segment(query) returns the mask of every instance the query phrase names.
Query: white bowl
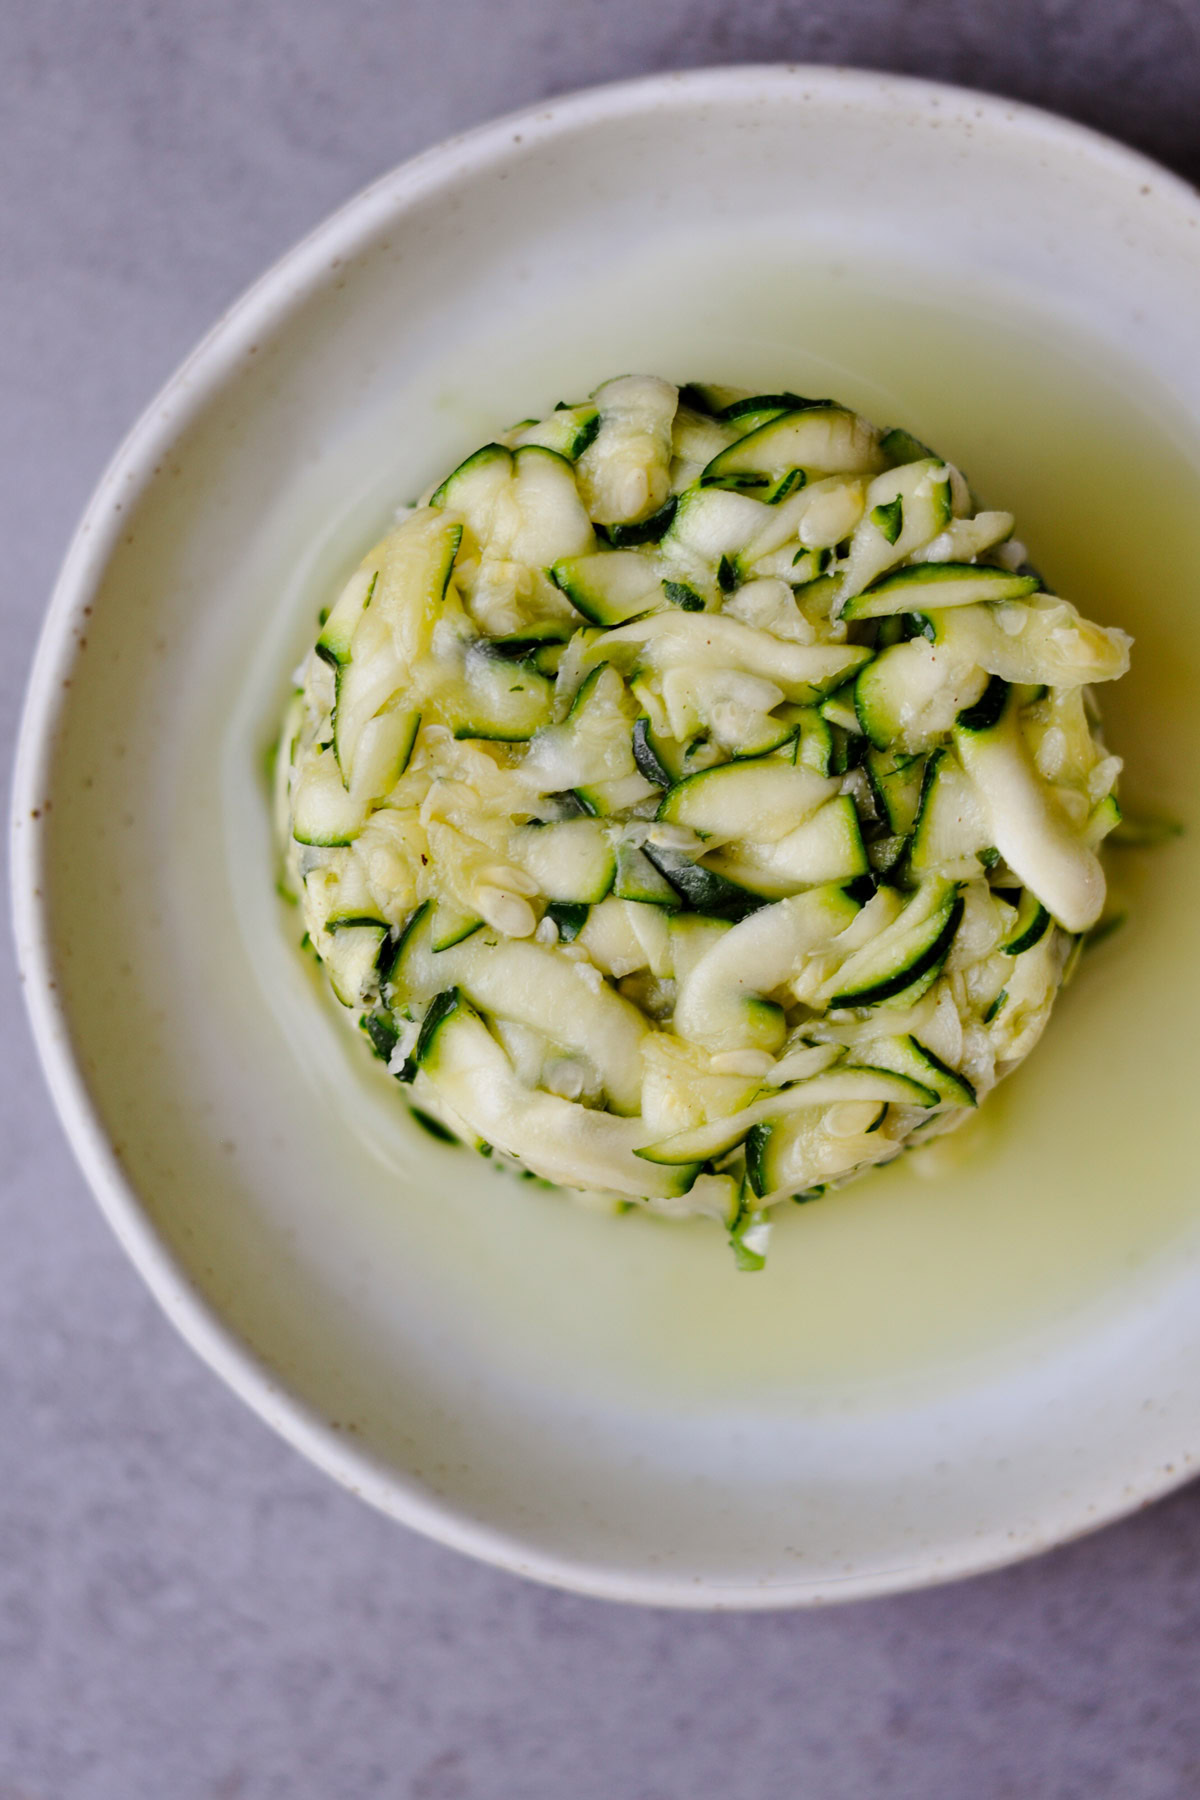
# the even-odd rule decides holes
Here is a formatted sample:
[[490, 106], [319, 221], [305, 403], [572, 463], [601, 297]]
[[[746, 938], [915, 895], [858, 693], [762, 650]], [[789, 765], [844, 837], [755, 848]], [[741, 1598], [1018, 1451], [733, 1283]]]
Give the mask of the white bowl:
[[1109, 710], [1136, 789], [1193, 818], [1197, 673], [1190, 590], [1198, 542], [1200, 224], [1195, 193], [1135, 155], [1066, 123], [974, 94], [851, 71], [773, 68], [707, 71], [601, 89], [535, 109], [434, 149], [367, 190], [288, 256], [216, 327], [138, 424], [101, 484], [69, 552], [33, 672], [15, 791], [17, 932], [37, 1041], [67, 1132], [114, 1229], [181, 1332], [245, 1400], [316, 1463], [402, 1521], [503, 1566], [597, 1595], [696, 1606], [786, 1606], [900, 1589], [1001, 1563], [1113, 1517], [1182, 1480], [1200, 1443], [1200, 1236], [1193, 1164], [1198, 836], [1139, 862], [1132, 924], [1092, 959], [966, 1162], [931, 1180], [899, 1166], [780, 1221], [765, 1274], [738, 1275], [715, 1230], [593, 1214], [421, 1136], [383, 1075], [340, 1027], [294, 948], [295, 920], [276, 900], [261, 759], [289, 673], [331, 585], [399, 502], [507, 422], [628, 368], [837, 394], [953, 455], [992, 504], [1013, 505], [1038, 559], [1085, 610], [1136, 633], [1135, 669]]

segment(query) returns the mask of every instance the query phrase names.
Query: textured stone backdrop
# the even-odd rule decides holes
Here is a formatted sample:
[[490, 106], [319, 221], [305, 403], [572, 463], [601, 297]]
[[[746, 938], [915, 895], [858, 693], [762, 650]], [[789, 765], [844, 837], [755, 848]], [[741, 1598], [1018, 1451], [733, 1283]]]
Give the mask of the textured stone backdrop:
[[[1043, 1560], [963, 1586], [821, 1615], [708, 1618], [625, 1610], [542, 1591], [444, 1552], [368, 1513], [269, 1436], [176, 1341], [107, 1234], [63, 1144], [35, 1069], [5, 951], [0, 1151], [0, 1800], [960, 1800], [1176, 1800], [1200, 1792], [1200, 1489]], [[1200, 177], [1200, 4], [1191, 0], [297, 0], [7, 0], [0, 13], [0, 698], [8, 744], [42, 606], [67, 534], [116, 438], [225, 302], [322, 214], [400, 158], [465, 125], [554, 92], [631, 73], [732, 60], [821, 60], [929, 74], [1068, 111]]]

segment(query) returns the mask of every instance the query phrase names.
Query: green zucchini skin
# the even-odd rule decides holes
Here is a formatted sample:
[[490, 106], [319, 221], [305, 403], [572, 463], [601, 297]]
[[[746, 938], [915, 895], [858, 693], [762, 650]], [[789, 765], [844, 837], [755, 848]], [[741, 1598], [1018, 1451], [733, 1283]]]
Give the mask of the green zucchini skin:
[[910, 955], [898, 958], [894, 967], [875, 981], [859, 986], [851, 986], [833, 995], [829, 1003], [832, 1010], [841, 1007], [869, 1007], [891, 998], [907, 989], [934, 968], [940, 968], [947, 955], [962, 916], [963, 902], [959, 895], [939, 919], [936, 931]]
[[653, 739], [649, 720], [644, 715], [636, 719], [633, 730], [632, 746], [635, 763], [640, 773], [653, 784], [665, 789], [673, 785], [671, 773], [664, 765]]
[[658, 543], [669, 528], [678, 502], [673, 495], [650, 517], [637, 522], [622, 524], [618, 523], [602, 528], [605, 537], [613, 548], [629, 548]]
[[1037, 577], [1010, 573], [1003, 569], [969, 564], [925, 563], [902, 569], [881, 579], [847, 602], [841, 616], [847, 620], [866, 619], [921, 610], [1025, 599], [1039, 589]]
[[712, 917], [738, 919], [764, 905], [762, 897], [740, 886], [684, 854], [659, 845], [646, 844], [645, 854], [679, 896], [681, 903], [690, 909]]
[[1119, 914], [1105, 905], [1105, 842], [1144, 841], [1148, 831], [1123, 818], [1092, 694], [1129, 665], [1125, 634], [1093, 624], [1029, 565], [1011, 513], [978, 510], [962, 474], [902, 425], [883, 429], [830, 397], [624, 374], [499, 432], [437, 482], [327, 595], [288, 704], [268, 778], [283, 867], [278, 880], [343, 1016], [431, 1134], [522, 1166], [529, 1178], [720, 1224], [741, 1271], [762, 1267], [772, 1207], [825, 1194], [963, 1119], [1032, 1048], [1080, 954]]
[[590, 907], [582, 903], [559, 902], [552, 901], [547, 905], [546, 916], [551, 919], [557, 928], [559, 936], [563, 942], [574, 942], [585, 924]]
[[1043, 904], [1026, 888], [1021, 891], [1014, 931], [1002, 947], [1005, 955], [1016, 956], [1034, 947], [1051, 927], [1051, 916]]

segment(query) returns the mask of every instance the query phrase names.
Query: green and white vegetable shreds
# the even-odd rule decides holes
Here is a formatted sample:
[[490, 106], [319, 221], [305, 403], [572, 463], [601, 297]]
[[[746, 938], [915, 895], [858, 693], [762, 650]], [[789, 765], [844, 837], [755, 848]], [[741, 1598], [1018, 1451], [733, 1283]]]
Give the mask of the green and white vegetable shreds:
[[884, 432], [835, 402], [626, 376], [471, 455], [365, 557], [329, 611], [284, 724], [276, 792], [286, 878], [335, 993], [424, 1114], [553, 1183], [725, 1223], [744, 1267], [759, 1266], [770, 1206], [825, 1190], [958, 1123], [1036, 1044], [1079, 938], [1098, 922], [1106, 892], [1097, 849], [1120, 815], [1113, 791], [1121, 763], [1101, 743], [1090, 687], [1126, 672], [1129, 639], [1090, 623], [1027, 568], [1008, 513], [976, 512], [963, 476], [900, 429]]

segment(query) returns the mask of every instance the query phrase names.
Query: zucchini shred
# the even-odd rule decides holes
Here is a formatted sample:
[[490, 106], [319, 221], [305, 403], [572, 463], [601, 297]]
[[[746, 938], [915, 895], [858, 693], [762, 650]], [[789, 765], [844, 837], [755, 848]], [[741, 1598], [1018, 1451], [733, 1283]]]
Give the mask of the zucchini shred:
[[1129, 638], [1089, 622], [1029, 569], [1010, 514], [977, 511], [962, 474], [902, 429], [883, 431], [836, 401], [625, 376], [504, 433], [459, 464], [364, 557], [326, 613], [281, 726], [273, 792], [283, 876], [335, 997], [408, 1096], [420, 1122], [546, 1182], [674, 1217], [704, 1214], [726, 1228], [741, 1269], [761, 1268], [773, 1205], [810, 1199], [957, 1125], [1036, 1044], [1077, 951], [1106, 905], [1101, 843], [1122, 817], [1091, 688], [1127, 671]]

